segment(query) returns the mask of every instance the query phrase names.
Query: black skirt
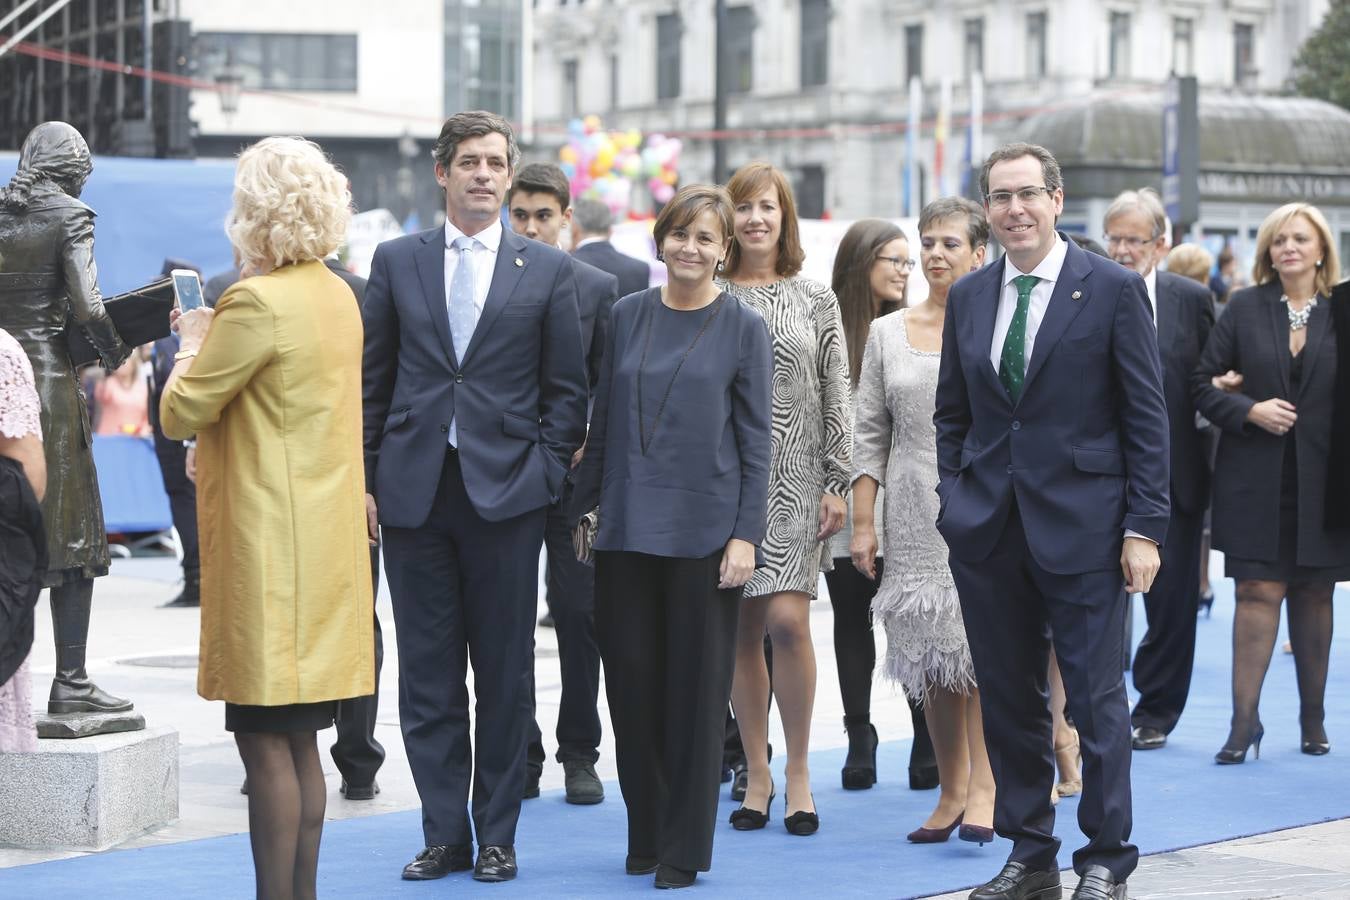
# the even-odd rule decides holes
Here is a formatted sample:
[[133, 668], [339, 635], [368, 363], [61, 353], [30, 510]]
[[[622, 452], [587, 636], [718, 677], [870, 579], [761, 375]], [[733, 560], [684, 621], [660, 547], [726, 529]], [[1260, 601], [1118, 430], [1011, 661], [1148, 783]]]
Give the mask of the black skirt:
[[230, 732], [264, 733], [315, 732], [331, 727], [335, 722], [336, 701], [323, 702], [270, 706], [242, 705], [225, 702], [225, 729]]

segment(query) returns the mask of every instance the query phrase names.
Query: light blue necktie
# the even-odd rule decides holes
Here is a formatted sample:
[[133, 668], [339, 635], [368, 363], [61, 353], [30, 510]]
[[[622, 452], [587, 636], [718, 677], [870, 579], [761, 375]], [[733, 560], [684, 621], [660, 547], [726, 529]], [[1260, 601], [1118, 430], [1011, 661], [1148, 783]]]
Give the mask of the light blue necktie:
[[[457, 364], [462, 364], [469, 343], [476, 326], [477, 316], [474, 300], [475, 286], [473, 249], [477, 242], [473, 237], [461, 236], [452, 241], [452, 248], [460, 253], [450, 286], [448, 306], [449, 325]], [[455, 418], [451, 418], [448, 441], [453, 446], [458, 446]]]

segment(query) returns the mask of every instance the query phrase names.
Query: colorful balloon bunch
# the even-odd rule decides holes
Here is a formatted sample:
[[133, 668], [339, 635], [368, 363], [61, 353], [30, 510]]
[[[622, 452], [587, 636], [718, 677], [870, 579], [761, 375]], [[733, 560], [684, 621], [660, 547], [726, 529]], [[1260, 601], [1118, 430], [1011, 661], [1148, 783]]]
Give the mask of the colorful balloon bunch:
[[559, 151], [560, 166], [568, 178], [573, 197], [595, 199], [604, 202], [616, 217], [624, 215], [630, 206], [634, 184], [643, 179], [655, 204], [664, 204], [672, 198], [678, 181], [678, 166], [682, 145], [679, 139], [657, 134], [649, 136], [644, 145], [641, 133], [635, 130], [608, 132], [603, 130], [600, 117], [588, 114], [584, 119], [573, 119], [568, 125], [568, 141]]

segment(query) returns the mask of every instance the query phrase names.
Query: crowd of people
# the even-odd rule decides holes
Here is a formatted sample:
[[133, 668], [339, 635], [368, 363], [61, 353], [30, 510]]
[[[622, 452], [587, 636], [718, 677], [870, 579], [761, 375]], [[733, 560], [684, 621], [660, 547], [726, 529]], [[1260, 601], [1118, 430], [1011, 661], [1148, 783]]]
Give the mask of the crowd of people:
[[[175, 314], [153, 414], [167, 441], [196, 440], [188, 460], [200, 528], [201, 696], [220, 701], [244, 762], [258, 897], [313, 897], [326, 797], [315, 734], [335, 722], [369, 750], [381, 648], [371, 589], [382, 552], [399, 647], [399, 721], [422, 808], [424, 845], [401, 873], [418, 881], [469, 869], [480, 882], [514, 879], [521, 801], [538, 795], [545, 743], [534, 715], [535, 559], [547, 549], [547, 602], [557, 629], [563, 691], [555, 741], [569, 803], [601, 803], [597, 698], [603, 668], [628, 831], [624, 871], [681, 889], [711, 867], [720, 783], [733, 781], [732, 831], [765, 829], [781, 788], [783, 827], [806, 838], [829, 824], [814, 802], [808, 758], [817, 673], [808, 616], [822, 572], [829, 589], [848, 752], [839, 777], [845, 790], [873, 787], [880, 736], [871, 721], [873, 670], [903, 689], [917, 724], [910, 787], [941, 789], [910, 842], [1011, 840], [1009, 861], [972, 899], [1061, 896], [1053, 803], [1080, 791], [1076, 899], [1122, 898], [1139, 853], [1131, 842], [1130, 753], [1164, 748], [1188, 698], [1210, 537], [1236, 584], [1231, 730], [1215, 762], [1241, 764], [1264, 736], [1257, 705], [1286, 599], [1305, 754], [1329, 752], [1323, 721], [1335, 581], [1350, 578], [1350, 479], [1329, 463], [1350, 448], [1350, 322], [1333, 235], [1317, 208], [1297, 202], [1273, 211], [1259, 230], [1252, 287], [1231, 291], [1234, 264], [1188, 244], [1169, 248], [1163, 205], [1150, 189], [1122, 193], [1107, 209], [1100, 246], [1057, 231], [1065, 190], [1055, 157], [1035, 144], [1006, 144], [983, 162], [979, 202], [946, 196], [926, 205], [913, 235], [879, 218], [854, 222], [840, 242], [829, 287], [799, 275], [804, 257], [789, 180], [766, 162], [743, 165], [725, 186], [686, 185], [659, 211], [652, 234], [667, 283], [649, 288], [646, 266], [613, 250], [604, 206], [573, 201], [557, 166], [521, 163], [513, 129], [493, 113], [465, 112], [447, 119], [433, 153], [446, 224], [379, 245], [367, 285], [354, 285], [324, 265], [343, 241], [352, 203], [345, 179], [310, 141], [268, 137], [240, 155], [228, 232], [241, 268], [213, 306]], [[19, 552], [2, 598], [13, 636], [0, 646], [0, 748], [31, 748], [25, 660], [37, 590], [52, 586], [54, 618], [87, 612], [93, 576], [106, 572], [106, 540], [90, 532], [88, 559], [66, 560], [69, 529], [103, 527], [69, 434], [49, 427], [47, 403], [84, 402], [39, 324], [73, 307], [103, 352], [105, 409], [123, 433], [126, 349], [105, 323], [91, 268], [57, 267], [65, 241], [40, 289], [0, 268], [0, 536]], [[84, 177], [25, 167], [0, 198], [0, 237], [43, 196], [74, 198]], [[60, 657], [51, 702], [119, 706], [83, 673], [83, 646]], [[1126, 704], [1127, 604], [1142, 592], [1148, 628], [1132, 664], [1138, 703]], [[769, 713], [776, 704], [786, 739], [785, 785], [770, 775]], [[382, 748], [363, 769], [342, 770], [348, 799], [373, 796]], [[923, 303], [905, 302], [914, 268], [929, 284]], [[886, 638], [878, 666], [872, 623]]]

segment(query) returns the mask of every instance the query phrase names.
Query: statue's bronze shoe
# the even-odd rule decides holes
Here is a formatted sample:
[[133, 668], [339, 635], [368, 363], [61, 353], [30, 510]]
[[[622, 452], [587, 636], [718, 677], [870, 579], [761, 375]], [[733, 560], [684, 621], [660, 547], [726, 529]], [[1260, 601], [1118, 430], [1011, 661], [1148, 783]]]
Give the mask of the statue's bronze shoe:
[[48, 705], [48, 713], [52, 715], [74, 713], [124, 712], [132, 709], [134, 705], [131, 701], [114, 696], [102, 690], [88, 678], [63, 678], [59, 675], [52, 683]]

